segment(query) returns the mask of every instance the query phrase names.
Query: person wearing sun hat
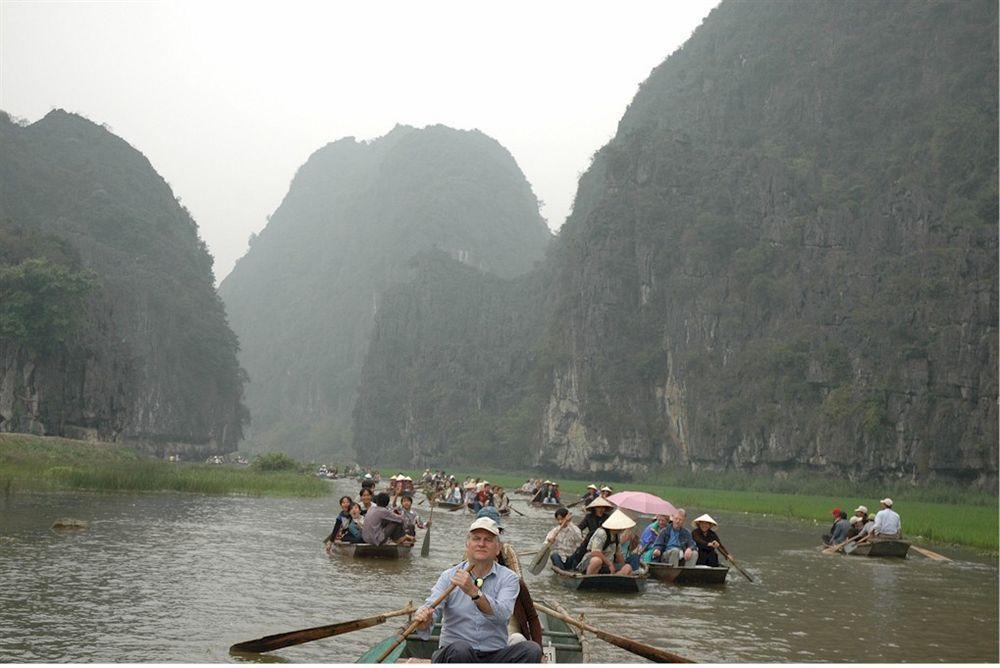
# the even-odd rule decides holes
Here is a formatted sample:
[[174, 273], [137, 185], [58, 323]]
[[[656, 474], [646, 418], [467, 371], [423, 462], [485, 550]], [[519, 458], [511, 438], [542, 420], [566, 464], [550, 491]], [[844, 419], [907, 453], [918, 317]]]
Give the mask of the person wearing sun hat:
[[592, 535], [587, 542], [587, 551], [576, 570], [588, 575], [601, 574], [611, 574], [630, 575], [633, 570], [632, 565], [626, 563], [621, 544], [621, 532], [634, 527], [637, 523], [622, 511], [617, 508]]
[[615, 508], [614, 504], [599, 496], [586, 506], [587, 512], [578, 525], [583, 539], [569, 562], [578, 565], [585, 560], [585, 556], [590, 539], [601, 526]]
[[718, 525], [716, 521], [708, 514], [704, 514], [693, 520], [692, 524], [695, 528], [691, 532], [692, 537], [697, 546], [698, 553], [696, 565], [706, 565], [712, 567], [719, 567], [719, 562], [716, 550], [719, 546], [719, 538], [713, 529]]
[[581, 500], [585, 507], [588, 504], [600, 495], [598, 487], [594, 484], [589, 484], [586, 489], [586, 492], [582, 495]]
[[613, 489], [607, 485], [605, 485], [600, 488], [600, 496], [603, 498], [607, 498], [613, 493]]
[[880, 501], [880, 510], [876, 513], [874, 523], [871, 529], [874, 538], [893, 539], [899, 539], [902, 537], [901, 528], [901, 518], [893, 509], [893, 500], [887, 497]]
[[[466, 542], [466, 560], [442, 572], [422, 607], [415, 612], [413, 619], [419, 623], [416, 636], [429, 641], [435, 617], [441, 617], [442, 624], [438, 646], [431, 660], [437, 663], [540, 663], [543, 651], [538, 643], [528, 640], [508, 645], [509, 635], [508, 625], [520, 591], [520, 580], [517, 573], [497, 562], [501, 549], [499, 524], [487, 515], [476, 519], [470, 526]], [[454, 588], [436, 609], [431, 606], [453, 583]]]

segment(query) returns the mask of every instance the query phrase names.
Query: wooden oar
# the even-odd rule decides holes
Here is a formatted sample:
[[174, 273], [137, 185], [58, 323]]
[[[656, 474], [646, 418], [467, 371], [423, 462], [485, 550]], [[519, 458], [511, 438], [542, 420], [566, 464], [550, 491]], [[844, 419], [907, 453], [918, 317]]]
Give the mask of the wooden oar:
[[527, 515], [518, 510], [511, 504], [509, 502], [508, 507], [509, 508], [523, 517]]
[[841, 551], [845, 545], [852, 542], [857, 541], [860, 536], [856, 536], [853, 538], [851, 538], [839, 544], [826, 547], [822, 552], [825, 554], [834, 554]]
[[535, 601], [534, 606], [538, 610], [583, 630], [592, 633], [603, 640], [651, 661], [661, 663], [694, 663], [689, 659], [628, 638], [607, 632], [561, 613]]
[[753, 578], [739, 565], [724, 546], [720, 543], [718, 548], [719, 550], [730, 564], [732, 565], [751, 582], [754, 582]]
[[230, 652], [257, 653], [267, 652], [289, 646], [296, 645], [361, 629], [384, 623], [387, 619], [398, 616], [411, 614], [417, 610], [410, 601], [404, 609], [384, 613], [377, 616], [295, 631], [267, 636], [253, 640], [235, 644], [230, 647]]
[[420, 553], [420, 556], [425, 558], [429, 556], [430, 545], [431, 527], [433, 516], [434, 506], [432, 506], [427, 525]]
[[549, 559], [551, 552], [552, 546], [556, 537], [568, 526], [571, 516], [567, 514], [556, 534], [553, 538], [553, 542], [545, 541], [538, 554], [532, 562], [529, 569], [532, 574], [539, 574], [544, 568]]
[[945, 561], [949, 562], [953, 561], [953, 560], [945, 556], [927, 549], [916, 546], [911, 544], [911, 549], [912, 549], [926, 557], [938, 561]]
[[[417, 628], [420, 622], [415, 620], [406, 627], [406, 628], [397, 638], [390, 647], [386, 650], [376, 659], [375, 663], [382, 663], [387, 656], [388, 656]], [[456, 584], [452, 584], [428, 607], [435, 608], [456, 588]], [[467, 572], [471, 572], [475, 566], [471, 563], [466, 569]]]

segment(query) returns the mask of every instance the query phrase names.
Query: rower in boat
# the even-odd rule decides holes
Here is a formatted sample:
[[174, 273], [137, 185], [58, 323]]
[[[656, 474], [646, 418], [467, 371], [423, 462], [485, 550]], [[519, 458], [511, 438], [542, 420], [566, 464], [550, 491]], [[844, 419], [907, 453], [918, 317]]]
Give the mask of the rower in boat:
[[587, 575], [608, 574], [630, 575], [633, 571], [633, 564], [627, 563], [621, 545], [621, 535], [624, 530], [634, 527], [637, 523], [620, 510], [616, 509], [592, 535], [587, 544], [587, 551], [581, 563], [576, 567], [578, 571]]
[[503, 487], [499, 485], [495, 487], [493, 495], [493, 504], [497, 509], [501, 517], [508, 516], [510, 513], [510, 501]]
[[[508, 623], [513, 612], [520, 588], [518, 574], [496, 562], [501, 550], [499, 525], [485, 516], [472, 522], [466, 542], [467, 560], [443, 572], [422, 607], [413, 616], [420, 624], [417, 636], [428, 640], [435, 615], [440, 614], [443, 620], [438, 649], [432, 657], [433, 662], [456, 663], [506, 663], [510, 662], [539, 663], [542, 657], [542, 648], [537, 642], [526, 640], [509, 645]], [[435, 610], [429, 605], [447, 590], [450, 584], [457, 585]]]
[[415, 540], [411, 537], [406, 535], [403, 528], [403, 517], [398, 511], [393, 511], [388, 508], [389, 496], [386, 492], [381, 492], [374, 497], [375, 506], [369, 510], [365, 517], [363, 532], [364, 542], [371, 545], [380, 546], [390, 541], [404, 545], [412, 545]]
[[570, 512], [567, 508], [563, 507], [556, 510], [554, 515], [556, 526], [547, 535], [545, 541], [552, 546], [550, 558], [554, 566], [567, 571], [573, 571], [578, 563], [574, 555], [584, 542], [583, 535], [579, 527], [573, 524]]
[[600, 490], [600, 496], [605, 499], [612, 495], [614, 489], [607, 485], [603, 485]]
[[691, 532], [692, 537], [697, 546], [697, 556], [696, 565], [705, 565], [711, 567], [719, 567], [719, 562], [717, 550], [720, 543], [719, 538], [714, 529], [718, 524], [709, 514], [702, 514], [691, 523], [695, 527]]
[[676, 513], [671, 517], [671, 524], [659, 534], [654, 545], [653, 557], [654, 561], [662, 561], [668, 563], [672, 566], [685, 565], [695, 565], [697, 561], [697, 545], [694, 541], [689, 530], [684, 526], [686, 519], [686, 509], [677, 509]]
[[586, 489], [586, 492], [581, 496], [581, 501], [585, 507], [592, 501], [600, 495], [598, 487], [594, 484], [589, 484]]
[[583, 539], [570, 561], [574, 566], [582, 562], [590, 539], [594, 533], [603, 523], [614, 508], [614, 504], [599, 496], [586, 507], [586, 513], [578, 525]]

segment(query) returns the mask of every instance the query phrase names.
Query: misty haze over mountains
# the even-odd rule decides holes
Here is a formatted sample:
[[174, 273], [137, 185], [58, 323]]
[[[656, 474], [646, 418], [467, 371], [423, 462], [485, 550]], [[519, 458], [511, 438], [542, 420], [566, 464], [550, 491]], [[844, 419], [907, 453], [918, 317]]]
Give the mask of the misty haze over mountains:
[[299, 168], [281, 205], [215, 294], [209, 256], [194, 221], [140, 152], [92, 122], [59, 110], [28, 126], [0, 121], [0, 314], [0, 429], [135, 442], [152, 452], [183, 451], [194, 457], [236, 449], [283, 450], [299, 457], [437, 467], [464, 464], [629, 477], [658, 469], [833, 472], [847, 476], [997, 485], [997, 8], [994, 2], [953, 3], [722, 3], [686, 44], [652, 72], [579, 182], [572, 214], [555, 238], [545, 226], [535, 194], [510, 151], [482, 132], [400, 126], [370, 143], [341, 138], [319, 149]]

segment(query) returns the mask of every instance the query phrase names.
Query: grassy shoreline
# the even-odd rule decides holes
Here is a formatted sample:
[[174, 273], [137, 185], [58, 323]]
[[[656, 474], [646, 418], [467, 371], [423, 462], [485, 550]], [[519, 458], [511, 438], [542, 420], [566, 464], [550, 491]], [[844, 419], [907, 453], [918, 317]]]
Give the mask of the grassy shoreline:
[[93, 443], [53, 437], [40, 437], [23, 434], [0, 434], [0, 493], [9, 495], [14, 492], [80, 490], [103, 492], [138, 492], [169, 491], [217, 495], [280, 496], [316, 497], [330, 494], [329, 485], [313, 476], [289, 472], [260, 472], [243, 467], [190, 463], [172, 463], [140, 456], [125, 446], [112, 443]]
[[[610, 484], [617, 490], [625, 489], [647, 491], [669, 500], [677, 506], [696, 508], [701, 512], [719, 510], [815, 520], [825, 529], [831, 520], [831, 508], [840, 507], [850, 512], [859, 505], [866, 505], [873, 513], [878, 507], [878, 497], [836, 490], [837, 495], [770, 492], [766, 491], [690, 487], [646, 481]], [[987, 494], [965, 493], [958, 496], [964, 503], [949, 503], [918, 498], [922, 490], [897, 491], [890, 488], [886, 492], [894, 498], [896, 510], [902, 515], [904, 536], [916, 543], [954, 544], [997, 553], [999, 527], [997, 497]], [[540, 474], [456, 471], [451, 473], [461, 478], [467, 475], [482, 476], [511, 490], [519, 487], [529, 477], [539, 477]], [[592, 480], [557, 478], [561, 490], [568, 499], [578, 499]], [[934, 498], [941, 496], [941, 490], [932, 490], [928, 493]], [[410, 471], [406, 473], [416, 478], [423, 472]]]

